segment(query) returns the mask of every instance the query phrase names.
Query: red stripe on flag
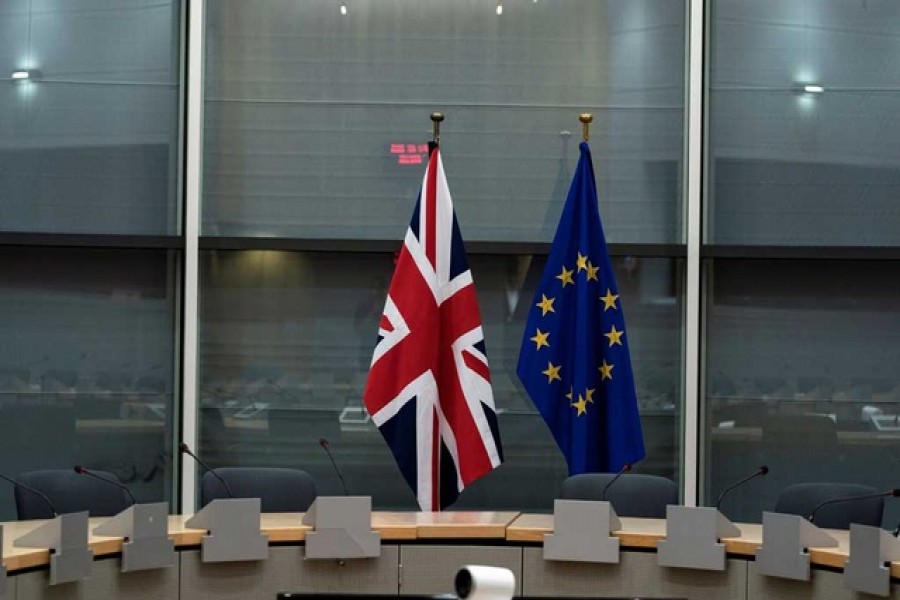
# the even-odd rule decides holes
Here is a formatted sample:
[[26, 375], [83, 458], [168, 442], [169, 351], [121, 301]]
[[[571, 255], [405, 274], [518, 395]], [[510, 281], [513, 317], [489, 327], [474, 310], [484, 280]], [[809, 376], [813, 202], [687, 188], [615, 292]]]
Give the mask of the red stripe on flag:
[[386, 315], [382, 314], [379, 326], [380, 329], [387, 332], [391, 332], [395, 329], [392, 324]]
[[462, 357], [466, 366], [487, 381], [490, 382], [490, 374], [488, 366], [473, 354], [467, 351], [462, 351]]
[[427, 170], [425, 219], [426, 257], [432, 266], [436, 271], [436, 241], [437, 219], [437, 176], [438, 154], [439, 150], [435, 149], [431, 156]]

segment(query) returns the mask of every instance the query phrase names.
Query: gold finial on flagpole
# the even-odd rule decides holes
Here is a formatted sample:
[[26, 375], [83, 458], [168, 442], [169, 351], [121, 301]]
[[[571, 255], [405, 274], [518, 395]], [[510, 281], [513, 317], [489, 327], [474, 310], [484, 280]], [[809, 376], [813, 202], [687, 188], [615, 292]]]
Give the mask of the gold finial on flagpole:
[[442, 112], [434, 112], [429, 116], [433, 123], [433, 142], [435, 145], [439, 145], [440, 139], [440, 124], [445, 118]]
[[589, 125], [593, 119], [593, 115], [590, 113], [583, 113], [579, 115], [579, 120], [582, 124], [582, 133], [583, 141], [587, 142], [589, 139]]

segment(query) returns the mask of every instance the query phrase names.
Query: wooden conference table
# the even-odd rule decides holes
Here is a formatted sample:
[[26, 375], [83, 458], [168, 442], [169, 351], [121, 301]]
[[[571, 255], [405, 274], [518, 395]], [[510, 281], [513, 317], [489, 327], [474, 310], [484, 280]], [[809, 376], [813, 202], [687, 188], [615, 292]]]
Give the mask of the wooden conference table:
[[[841, 544], [836, 548], [810, 550], [813, 573], [810, 582], [789, 581], [756, 574], [753, 557], [762, 540], [760, 524], [739, 524], [742, 536], [724, 540], [729, 555], [727, 570], [718, 572], [658, 567], [655, 552], [657, 542], [665, 537], [665, 521], [654, 519], [622, 518], [620, 563], [616, 565], [544, 561], [541, 546], [544, 534], [552, 532], [553, 516], [512, 512], [456, 512], [434, 513], [373, 512], [373, 528], [380, 533], [383, 543], [380, 558], [351, 560], [304, 560], [302, 541], [310, 528], [301, 523], [301, 514], [262, 514], [261, 530], [269, 536], [269, 558], [265, 561], [210, 564], [201, 563], [198, 548], [205, 531], [185, 528], [186, 516], [169, 517], [169, 531], [178, 551], [175, 568], [122, 574], [118, 558], [123, 539], [91, 535], [90, 546], [95, 556], [91, 577], [81, 582], [48, 586], [48, 550], [13, 548], [12, 540], [38, 527], [43, 521], [3, 523], [3, 561], [8, 571], [5, 600], [68, 599], [181, 599], [185, 600], [275, 598], [277, 592], [411, 594], [452, 593], [455, 573], [463, 564], [485, 564], [509, 568], [516, 574], [517, 594], [529, 597], [669, 597], [754, 600], [777, 599], [851, 600], [865, 598], [843, 587], [840, 572], [847, 559], [850, 538], [846, 531], [831, 532]], [[892, 598], [900, 600], [900, 561], [891, 564]], [[92, 526], [106, 519], [92, 519]]]

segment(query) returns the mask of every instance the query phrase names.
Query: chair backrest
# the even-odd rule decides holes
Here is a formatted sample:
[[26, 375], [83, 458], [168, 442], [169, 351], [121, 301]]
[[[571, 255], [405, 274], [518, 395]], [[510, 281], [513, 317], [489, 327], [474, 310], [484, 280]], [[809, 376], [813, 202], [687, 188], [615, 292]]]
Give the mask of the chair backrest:
[[[85, 475], [80, 475], [69, 469], [43, 470], [26, 472], [16, 477], [19, 482], [45, 494], [59, 514], [86, 511], [92, 516], [112, 516], [131, 506], [131, 500], [124, 491], [114, 486]], [[51, 519], [53, 514], [44, 499], [20, 486], [15, 486], [14, 491], [18, 520]], [[119, 482], [118, 477], [111, 473], [103, 471], [95, 471], [99, 476]]]
[[[225, 480], [236, 498], [261, 498], [261, 512], [305, 512], [317, 496], [315, 482], [307, 472], [298, 469], [259, 467], [226, 467], [215, 469], [216, 473]], [[229, 498], [228, 493], [220, 481], [212, 473], [206, 472], [201, 479], [201, 505], [204, 506], [214, 499]]]
[[[644, 474], [624, 474], [609, 488], [606, 498], [612, 505], [619, 516], [632, 517], [665, 518], [667, 504], [678, 504], [678, 487], [674, 482], [664, 477]], [[563, 481], [561, 499], [586, 500], [602, 500], [604, 489], [616, 474], [610, 473], [591, 473], [572, 476]]]
[[[806, 517], [822, 502], [827, 500], [878, 493], [880, 490], [870, 486], [840, 483], [801, 483], [785, 487], [779, 495], [775, 507], [775, 512], [798, 515]], [[880, 527], [882, 523], [884, 501], [881, 497], [864, 500], [851, 501], [824, 506], [816, 512], [814, 524], [820, 527], [836, 529], [849, 529], [850, 524], [854, 523]]]

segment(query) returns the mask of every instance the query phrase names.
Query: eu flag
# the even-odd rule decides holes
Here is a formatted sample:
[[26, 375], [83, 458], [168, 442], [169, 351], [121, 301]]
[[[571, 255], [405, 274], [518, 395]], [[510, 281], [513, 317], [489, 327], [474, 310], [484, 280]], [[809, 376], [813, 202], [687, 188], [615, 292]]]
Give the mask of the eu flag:
[[588, 472], [611, 472], [642, 459], [645, 453], [630, 360], [624, 315], [600, 219], [592, 161], [588, 143], [580, 143], [580, 157], [546, 265], [529, 312], [516, 373], [554, 436], [568, 463], [570, 475]]

